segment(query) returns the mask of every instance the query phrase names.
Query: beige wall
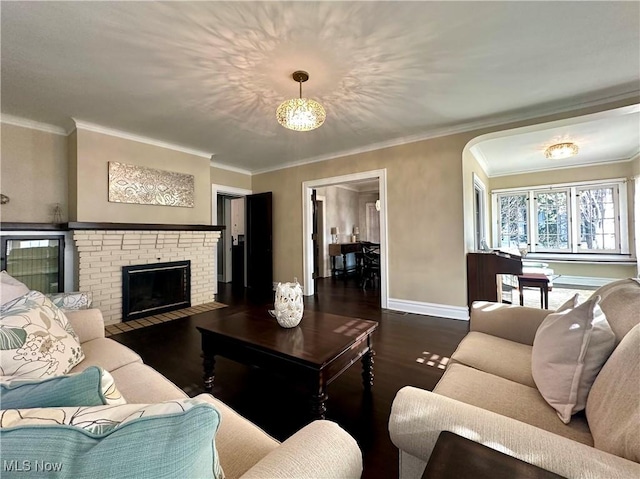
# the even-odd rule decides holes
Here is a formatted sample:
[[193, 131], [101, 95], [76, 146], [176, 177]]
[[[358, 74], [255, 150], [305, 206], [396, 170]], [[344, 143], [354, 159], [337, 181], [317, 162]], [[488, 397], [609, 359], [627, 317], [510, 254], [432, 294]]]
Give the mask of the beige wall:
[[634, 177], [636, 177], [640, 175], [640, 155], [636, 155], [636, 156], [631, 162], [631, 172]]
[[0, 191], [10, 198], [10, 202], [0, 207], [1, 220], [8, 222], [52, 222], [55, 205], [60, 204], [62, 211], [62, 222], [67, 221], [68, 215], [67, 174], [67, 140], [66, 136], [2, 123], [1, 128]]
[[544, 263], [548, 264], [550, 268], [554, 270], [554, 274], [569, 276], [608, 278], [627, 278], [636, 276], [636, 265], [594, 264], [566, 263], [559, 263], [545, 260]]
[[490, 179], [490, 189], [514, 188], [541, 185], [587, 181], [616, 178], [628, 178], [631, 174], [631, 162], [618, 162], [605, 165], [586, 166], [574, 168], [567, 168], [513, 175], [494, 177]]
[[[176, 224], [211, 224], [211, 192], [209, 159], [148, 144], [86, 130], [78, 129], [77, 134], [77, 181], [75, 187], [77, 191], [77, 221], [86, 222], [153, 223]], [[108, 161], [114, 161], [174, 172], [194, 175], [195, 191], [193, 208], [115, 203], [108, 202]]]
[[474, 134], [458, 134], [285, 169], [253, 176], [253, 192], [273, 191], [274, 251], [274, 281], [290, 280], [294, 277], [302, 278], [302, 246], [301, 183], [306, 181], [387, 168], [388, 251], [390, 298], [459, 306], [466, 305], [465, 261], [463, 235], [462, 181], [462, 150]]
[[67, 145], [68, 143], [68, 179], [69, 221], [77, 221], [77, 198], [78, 192], [76, 186], [78, 184], [77, 179], [77, 132], [75, 129], [68, 137]]
[[252, 186], [252, 180], [251, 175], [236, 172], [214, 167], [210, 167], [210, 180], [211, 184], [221, 185], [244, 189], [251, 190]]

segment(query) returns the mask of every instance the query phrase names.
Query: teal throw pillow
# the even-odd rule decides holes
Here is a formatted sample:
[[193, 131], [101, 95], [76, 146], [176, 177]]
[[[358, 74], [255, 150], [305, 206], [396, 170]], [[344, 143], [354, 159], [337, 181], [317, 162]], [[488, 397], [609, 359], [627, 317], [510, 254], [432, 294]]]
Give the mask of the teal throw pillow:
[[24, 379], [4, 378], [0, 382], [0, 409], [16, 409], [62, 407], [83, 406], [96, 406], [108, 404], [122, 404], [126, 402], [119, 393], [111, 376], [108, 372], [96, 366], [91, 366], [79, 373], [44, 379]]
[[215, 444], [215, 435], [218, 429], [220, 418], [218, 411], [205, 399], [198, 397], [148, 405], [132, 404], [71, 408], [45, 408], [0, 411], [0, 440], [2, 445], [3, 479], [22, 479], [32, 477], [67, 477], [76, 479], [119, 478], [151, 479], [200, 478], [222, 479], [224, 475], [219, 465]]

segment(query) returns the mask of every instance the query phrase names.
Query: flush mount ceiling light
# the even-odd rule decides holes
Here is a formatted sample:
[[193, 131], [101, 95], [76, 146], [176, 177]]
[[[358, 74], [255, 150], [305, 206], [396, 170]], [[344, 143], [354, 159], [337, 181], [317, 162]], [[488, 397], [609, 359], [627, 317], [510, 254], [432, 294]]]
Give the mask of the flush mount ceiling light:
[[309, 74], [304, 71], [297, 71], [292, 74], [293, 80], [300, 83], [300, 98], [284, 101], [278, 108], [276, 112], [277, 119], [280, 124], [286, 128], [297, 131], [309, 131], [320, 127], [324, 122], [326, 117], [326, 113], [323, 107], [317, 102], [311, 99], [302, 98], [302, 83], [309, 79]]
[[578, 153], [578, 147], [576, 144], [568, 142], [569, 143], [563, 143], [555, 144], [547, 148], [544, 153], [546, 158], [551, 159], [561, 159], [568, 158], [574, 156]]

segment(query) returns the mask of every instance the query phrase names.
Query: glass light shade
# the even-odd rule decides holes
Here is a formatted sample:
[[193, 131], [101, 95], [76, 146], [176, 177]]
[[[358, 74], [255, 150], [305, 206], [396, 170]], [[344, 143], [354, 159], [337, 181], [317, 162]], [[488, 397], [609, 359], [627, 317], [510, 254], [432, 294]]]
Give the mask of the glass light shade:
[[578, 146], [573, 143], [560, 143], [548, 147], [545, 151], [545, 157], [549, 159], [561, 159], [568, 158], [574, 156], [578, 153]]
[[320, 127], [324, 122], [326, 118], [326, 113], [323, 107], [317, 102], [311, 99], [301, 98], [284, 101], [278, 108], [276, 112], [277, 119], [280, 124], [286, 128], [297, 131], [309, 131]]

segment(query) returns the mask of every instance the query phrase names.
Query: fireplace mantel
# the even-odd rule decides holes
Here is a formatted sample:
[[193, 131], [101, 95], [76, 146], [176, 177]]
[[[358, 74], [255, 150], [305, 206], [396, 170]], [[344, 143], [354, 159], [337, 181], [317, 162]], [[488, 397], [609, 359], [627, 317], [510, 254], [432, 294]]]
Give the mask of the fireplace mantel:
[[89, 222], [49, 223], [31, 223], [9, 222], [2, 222], [0, 225], [0, 230], [11, 231], [45, 231], [49, 230], [58, 231], [89, 230], [125, 230], [138, 231], [142, 230], [167, 231], [224, 231], [225, 225], [198, 225], [176, 224], [146, 224], [124, 223], [97, 223]]

